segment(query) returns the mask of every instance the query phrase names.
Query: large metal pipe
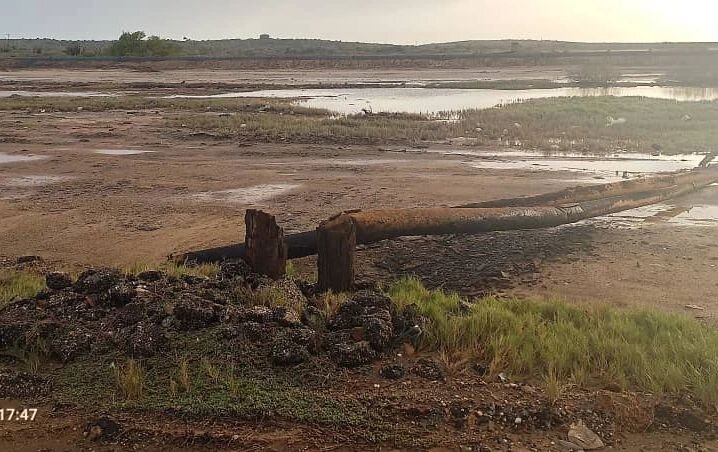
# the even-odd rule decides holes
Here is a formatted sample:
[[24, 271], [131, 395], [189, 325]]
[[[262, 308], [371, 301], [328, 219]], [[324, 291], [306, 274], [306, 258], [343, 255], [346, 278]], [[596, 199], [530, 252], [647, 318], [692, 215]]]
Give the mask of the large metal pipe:
[[[357, 226], [357, 244], [366, 244], [397, 237], [416, 235], [434, 235], [458, 233], [476, 233], [496, 231], [553, 227], [656, 203], [694, 191], [718, 181], [718, 168], [710, 167], [681, 173], [596, 186], [571, 188], [558, 192], [524, 198], [518, 198], [465, 205], [451, 208], [375, 210], [348, 213]], [[179, 262], [214, 262], [234, 258], [243, 258], [245, 254], [244, 243], [183, 254], [175, 258]], [[288, 258], [293, 259], [317, 254], [317, 235], [315, 230], [286, 236]]]
[[521, 207], [544, 206], [553, 206], [568, 203], [574, 203], [655, 190], [673, 186], [692, 183], [701, 185], [708, 184], [718, 179], [718, 166], [707, 167], [671, 174], [633, 179], [613, 183], [590, 186], [571, 187], [560, 191], [533, 196], [503, 199], [460, 205], [455, 208]]

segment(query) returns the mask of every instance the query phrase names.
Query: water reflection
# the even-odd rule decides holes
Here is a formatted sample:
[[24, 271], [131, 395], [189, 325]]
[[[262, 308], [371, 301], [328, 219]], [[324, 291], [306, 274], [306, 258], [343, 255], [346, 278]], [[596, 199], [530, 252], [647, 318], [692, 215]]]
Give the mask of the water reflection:
[[622, 97], [635, 96], [682, 101], [705, 101], [718, 99], [718, 88], [640, 86], [636, 87], [529, 89], [523, 90], [473, 89], [388, 88], [326, 89], [306, 89], [270, 90], [247, 92], [236, 92], [210, 96], [183, 96], [188, 97], [223, 98], [250, 97], [281, 98], [298, 98], [300, 104], [309, 107], [327, 109], [342, 114], [355, 114], [365, 110], [376, 112], [400, 112], [433, 114], [451, 110], [482, 109], [534, 99], [566, 97], [580, 97], [613, 96]]

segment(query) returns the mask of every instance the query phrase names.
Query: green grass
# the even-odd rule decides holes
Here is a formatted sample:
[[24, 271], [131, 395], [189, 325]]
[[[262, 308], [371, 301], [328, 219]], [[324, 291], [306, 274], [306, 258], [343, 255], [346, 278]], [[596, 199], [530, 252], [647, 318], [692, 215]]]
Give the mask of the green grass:
[[45, 278], [37, 272], [30, 270], [0, 270], [0, 308], [15, 299], [29, 298], [37, 294], [45, 288]]
[[560, 302], [536, 302], [528, 300], [502, 300], [491, 298], [476, 299], [468, 312], [461, 312], [460, 297], [426, 289], [416, 279], [404, 279], [392, 286], [388, 293], [399, 307], [416, 303], [420, 312], [429, 319], [429, 325], [422, 343], [424, 349], [448, 353], [466, 353], [518, 378], [550, 380], [555, 392], [559, 381], [572, 381], [589, 385], [617, 384], [624, 388], [649, 391], [658, 395], [692, 393], [708, 407], [718, 409], [718, 329], [680, 315], [639, 310], [621, 310], [606, 308], [583, 308]]
[[[535, 148], [547, 151], [572, 151], [594, 153], [612, 152], [621, 149], [640, 152], [688, 153], [713, 151], [718, 140], [718, 102], [683, 102], [633, 97], [628, 98], [608, 97], [587, 97], [583, 98], [563, 98], [534, 100], [493, 109], [462, 112], [464, 130], [474, 130], [480, 126], [481, 132], [469, 134], [478, 137], [482, 144], [495, 144], [502, 139], [513, 145], [517, 139], [526, 148]], [[627, 123], [607, 128], [608, 117], [625, 118]], [[692, 118], [688, 121], [682, 120], [686, 114]]]
[[416, 115], [381, 115], [361, 117], [355, 116], [332, 118], [328, 116], [288, 115], [249, 113], [239, 113], [230, 117], [222, 117], [204, 114], [182, 115], [171, 121], [171, 125], [188, 129], [194, 132], [211, 132], [224, 137], [248, 138], [259, 141], [323, 142], [356, 142], [369, 143], [402, 142], [407, 143], [442, 139], [458, 133], [454, 125], [443, 123]]
[[[553, 152], [607, 153], [622, 150], [651, 153], [657, 151], [670, 154], [713, 151], [718, 140], [718, 102], [682, 102], [634, 97], [626, 98], [605, 96], [601, 97], [542, 99], [490, 109], [440, 113], [438, 117], [457, 119], [449, 122], [436, 121], [433, 117], [411, 114], [353, 116], [330, 119], [327, 115], [239, 113], [231, 117], [203, 114], [180, 115], [169, 122], [171, 126], [185, 128], [195, 132], [210, 132], [225, 138], [245, 138], [259, 141], [397, 143], [411, 144], [426, 141], [438, 141], [460, 137], [470, 138], [475, 144], [509, 146]], [[609, 117], [626, 119], [626, 123], [607, 127]], [[687, 114], [691, 119], [683, 120]]]
[[[61, 98], [15, 97], [0, 99], [0, 110], [49, 111], [71, 112], [80, 109], [90, 112], [113, 110], [162, 110], [168, 113], [167, 127], [194, 133], [210, 133], [220, 137], [235, 138], [264, 142], [390, 143], [412, 144], [465, 137], [480, 145], [505, 145], [552, 152], [567, 152], [604, 153], [619, 150], [650, 152], [660, 151], [667, 154], [713, 151], [718, 140], [718, 102], [682, 102], [634, 97], [600, 97], [539, 99], [491, 109], [441, 113], [437, 117], [452, 118], [457, 121], [436, 121], [435, 117], [413, 114], [387, 114], [331, 118], [331, 112], [294, 105], [291, 99], [165, 99], [137, 96]], [[608, 117], [625, 118], [627, 123], [608, 127]], [[692, 120], [682, 120], [687, 114]]]
[[110, 356], [90, 358], [73, 362], [58, 370], [53, 379], [57, 400], [82, 406], [92, 402], [92, 409], [152, 412], [172, 412], [191, 417], [229, 417], [248, 420], [268, 418], [320, 424], [353, 426], [366, 425], [369, 415], [367, 409], [355, 401], [347, 401], [337, 398], [323, 390], [305, 388], [300, 383], [279, 375], [263, 374], [254, 367], [249, 369], [203, 350], [197, 349], [196, 341], [187, 341], [186, 354], [178, 360], [172, 356], [159, 356], [141, 361], [116, 359]]
[[318, 109], [311, 109], [291, 104], [291, 99], [240, 98], [234, 99], [164, 98], [138, 96], [84, 97], [78, 96], [52, 97], [12, 96], [0, 99], [0, 110], [20, 110], [36, 112], [41, 110], [59, 112], [74, 112], [79, 110], [89, 112], [98, 112], [114, 110], [158, 110], [212, 112], [218, 113], [257, 112], [260, 108], [267, 111], [267, 114], [300, 114], [306, 116], [328, 116], [329, 112]]

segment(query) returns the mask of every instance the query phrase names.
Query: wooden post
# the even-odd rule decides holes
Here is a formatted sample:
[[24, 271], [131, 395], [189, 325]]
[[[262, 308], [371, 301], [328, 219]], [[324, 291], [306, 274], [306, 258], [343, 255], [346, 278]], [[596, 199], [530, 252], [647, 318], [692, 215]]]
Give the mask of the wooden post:
[[283, 229], [277, 225], [276, 220], [274, 216], [259, 210], [248, 209], [245, 216], [246, 232], [245, 242], [246, 248], [246, 261], [255, 272], [266, 275], [273, 279], [280, 279], [286, 275], [287, 247]]
[[318, 280], [320, 292], [332, 291], [336, 293], [346, 292], [352, 289], [354, 282], [354, 259], [356, 244], [356, 229], [353, 219], [348, 214], [343, 214], [321, 223], [317, 231], [318, 259]]

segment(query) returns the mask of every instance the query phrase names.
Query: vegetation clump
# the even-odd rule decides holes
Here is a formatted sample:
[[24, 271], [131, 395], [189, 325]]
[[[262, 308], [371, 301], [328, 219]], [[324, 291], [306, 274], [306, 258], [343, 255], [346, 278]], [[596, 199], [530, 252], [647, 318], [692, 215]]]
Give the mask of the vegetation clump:
[[12, 300], [17, 299], [33, 297], [45, 288], [45, 280], [39, 273], [29, 270], [4, 270], [0, 269], [0, 308]]
[[133, 32], [124, 32], [119, 38], [109, 49], [109, 54], [118, 57], [165, 57], [179, 54], [179, 47], [171, 41], [163, 39], [157, 36], [148, 36], [144, 31], [137, 31]]
[[619, 386], [625, 389], [640, 389], [659, 395], [691, 393], [708, 406], [718, 409], [718, 330], [714, 327], [680, 315], [640, 310], [619, 310], [602, 307], [594, 308], [579, 307], [558, 301], [544, 302], [517, 299], [503, 300], [492, 297], [474, 300], [470, 303], [460, 297], [437, 290], [428, 290], [416, 279], [408, 278], [398, 282], [389, 289], [389, 295], [398, 307], [413, 305], [428, 321], [421, 344], [425, 349], [450, 354], [461, 353], [483, 361], [516, 377], [542, 378], [549, 383], [555, 398], [560, 391], [559, 381], [573, 381], [578, 384]]

